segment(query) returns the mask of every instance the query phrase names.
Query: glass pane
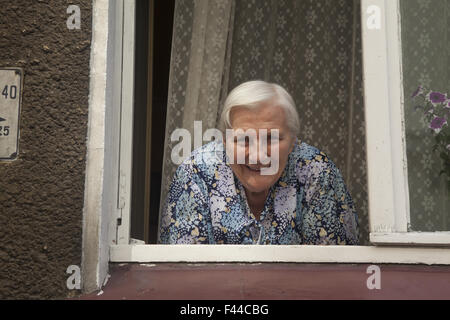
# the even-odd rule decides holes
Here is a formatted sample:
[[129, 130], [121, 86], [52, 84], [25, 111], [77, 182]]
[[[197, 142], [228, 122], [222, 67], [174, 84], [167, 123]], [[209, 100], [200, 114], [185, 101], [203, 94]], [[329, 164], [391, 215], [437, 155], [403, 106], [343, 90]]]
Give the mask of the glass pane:
[[[404, 90], [405, 104], [404, 108], [405, 116], [406, 139], [411, 220], [411, 231], [450, 231], [450, 190], [449, 186], [450, 176], [450, 149], [450, 133], [449, 128], [450, 102], [446, 97], [450, 98], [450, 0], [401, 0], [401, 16]], [[429, 95], [433, 91], [443, 93], [442, 95], [436, 93]], [[419, 86], [423, 86], [421, 90], [415, 91]], [[414, 99], [413, 94], [418, 94]]]

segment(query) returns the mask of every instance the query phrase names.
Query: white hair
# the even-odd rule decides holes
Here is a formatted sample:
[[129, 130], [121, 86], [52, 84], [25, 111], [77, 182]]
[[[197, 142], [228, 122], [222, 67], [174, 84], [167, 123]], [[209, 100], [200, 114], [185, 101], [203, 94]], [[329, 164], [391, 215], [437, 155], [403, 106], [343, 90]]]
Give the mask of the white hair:
[[223, 133], [227, 129], [232, 127], [230, 116], [231, 110], [235, 107], [244, 107], [250, 109], [256, 108], [264, 102], [273, 101], [273, 106], [280, 106], [284, 111], [288, 127], [295, 138], [299, 133], [299, 118], [294, 101], [289, 93], [282, 87], [276, 84], [258, 80], [243, 83], [230, 92], [225, 101], [219, 124], [220, 129]]

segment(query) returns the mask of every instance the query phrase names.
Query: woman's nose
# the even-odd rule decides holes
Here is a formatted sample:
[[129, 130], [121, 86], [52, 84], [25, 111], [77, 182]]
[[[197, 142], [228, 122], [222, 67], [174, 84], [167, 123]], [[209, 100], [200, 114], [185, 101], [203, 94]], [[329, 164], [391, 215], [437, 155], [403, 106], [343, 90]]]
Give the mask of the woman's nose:
[[258, 141], [256, 141], [254, 142], [249, 144], [249, 145], [246, 149], [246, 157], [248, 160], [249, 164], [259, 164], [260, 154], [259, 156], [260, 151], [258, 147]]

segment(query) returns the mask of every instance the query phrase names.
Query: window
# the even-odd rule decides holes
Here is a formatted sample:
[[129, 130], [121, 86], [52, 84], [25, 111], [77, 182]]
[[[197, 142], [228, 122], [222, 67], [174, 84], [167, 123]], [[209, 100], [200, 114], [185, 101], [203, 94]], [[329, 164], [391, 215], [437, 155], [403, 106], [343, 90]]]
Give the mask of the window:
[[[135, 1], [117, 1], [118, 17], [122, 19], [116, 34], [116, 47], [120, 51], [121, 59], [116, 60], [116, 70], [120, 70], [121, 77], [116, 78], [116, 85], [121, 88], [120, 128], [119, 179], [117, 202], [120, 213], [116, 216], [111, 215], [110, 225], [117, 226], [117, 234], [110, 242], [110, 261], [115, 262], [296, 262], [401, 263], [450, 264], [450, 251], [436, 246], [448, 246], [450, 242], [450, 232], [414, 232], [408, 227], [411, 220], [410, 213], [408, 176], [406, 147], [404, 143], [405, 129], [402, 125], [405, 107], [402, 78], [402, 60], [400, 24], [399, 18], [400, 8], [400, 0], [362, 0], [361, 9], [362, 18], [366, 117], [370, 229], [370, 241], [377, 246], [286, 246], [186, 245], [148, 245], [132, 243], [130, 235], [130, 227], [133, 139], [133, 97], [134, 93]], [[408, 244], [410, 247], [382, 246], [380, 244], [403, 245]], [[422, 248], [429, 244], [434, 248]]]
[[[429, 59], [425, 56], [413, 57], [418, 52], [411, 50], [414, 43], [418, 44], [419, 36], [426, 37], [433, 27], [438, 33], [447, 28], [442, 20], [430, 19], [429, 12], [421, 17], [411, 14], [428, 10], [416, 1], [363, 1], [363, 15], [370, 18], [363, 28], [365, 70], [365, 87], [369, 183], [369, 195], [371, 226], [371, 243], [379, 244], [450, 245], [450, 232], [441, 232], [443, 225], [427, 232], [420, 232], [414, 223], [416, 216], [427, 212], [416, 213], [418, 208], [415, 194], [420, 191], [413, 173], [418, 164], [415, 154], [411, 151], [419, 147], [411, 132], [412, 126], [418, 126], [412, 123], [418, 117], [411, 117], [411, 88], [417, 80], [417, 87], [421, 78], [414, 75], [427, 73], [422, 64], [412, 65], [411, 60]], [[448, 208], [435, 206], [435, 216], [448, 216]], [[424, 174], [423, 180], [440, 178], [435, 174], [419, 170], [417, 176]], [[421, 21], [429, 21], [425, 27], [421, 28], [422, 34], [410, 26], [420, 25]], [[434, 4], [428, 2], [430, 9], [437, 10], [437, 3], [447, 5], [447, 2], [434, 1]], [[442, 70], [448, 70], [448, 62], [434, 60], [442, 64]], [[379, 16], [381, 22], [379, 26], [370, 19]], [[429, 190], [442, 188], [429, 182]], [[432, 151], [421, 150], [421, 154], [432, 156]], [[448, 57], [443, 50], [439, 56]], [[422, 135], [430, 134], [424, 129]], [[410, 41], [411, 37], [417, 40]]]

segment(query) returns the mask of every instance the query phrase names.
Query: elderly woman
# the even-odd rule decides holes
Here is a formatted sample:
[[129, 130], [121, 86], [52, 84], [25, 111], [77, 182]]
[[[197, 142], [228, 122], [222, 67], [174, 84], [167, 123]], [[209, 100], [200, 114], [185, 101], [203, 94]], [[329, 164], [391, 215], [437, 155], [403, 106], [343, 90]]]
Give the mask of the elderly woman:
[[[180, 165], [172, 182], [161, 219], [159, 242], [169, 244], [307, 244], [321, 245], [326, 244], [353, 245], [358, 244], [358, 230], [357, 215], [351, 198], [339, 170], [326, 154], [296, 138], [299, 130], [299, 119], [293, 99], [281, 86], [260, 81], [251, 81], [238, 86], [227, 97], [221, 119], [222, 131], [234, 131], [249, 132], [252, 128], [256, 134], [256, 139], [249, 139], [249, 136], [228, 135], [221, 141], [214, 141], [194, 151], [189, 158]], [[254, 140], [262, 141], [264, 133], [268, 133], [267, 144], [260, 144], [255, 156]], [[261, 146], [268, 145], [265, 154], [275, 165], [263, 161]], [[235, 161], [240, 153], [244, 161]], [[265, 169], [267, 173], [272, 166], [271, 174], [262, 174]]]

